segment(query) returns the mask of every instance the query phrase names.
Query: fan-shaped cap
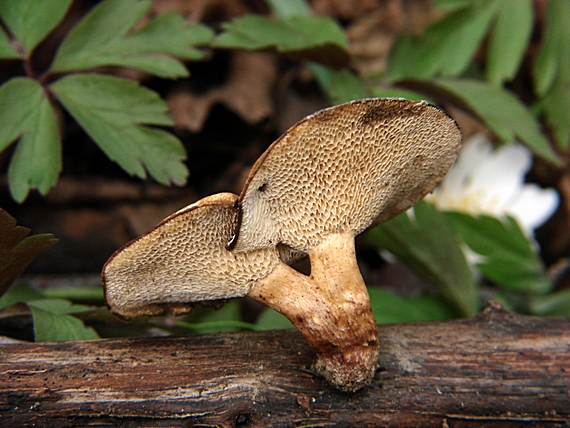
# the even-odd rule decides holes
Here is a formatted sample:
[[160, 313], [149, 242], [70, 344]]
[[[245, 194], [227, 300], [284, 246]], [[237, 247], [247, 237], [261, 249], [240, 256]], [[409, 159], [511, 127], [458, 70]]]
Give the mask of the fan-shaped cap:
[[256, 281], [268, 275], [280, 261], [277, 248], [238, 254], [228, 251], [225, 247], [237, 224], [236, 194], [222, 193], [205, 198], [171, 215], [149, 232], [132, 241], [114, 254], [104, 266], [103, 275], [106, 302], [111, 311], [123, 318], [128, 319], [141, 315], [159, 315], [167, 312], [178, 313], [188, 312], [192, 308], [191, 302], [223, 299], [245, 296]]
[[392, 98], [360, 100], [322, 110], [300, 121], [270, 146], [253, 167], [239, 200], [240, 215], [238, 231], [228, 246], [237, 252], [273, 247], [279, 242], [307, 253], [331, 234], [351, 231], [356, 235], [371, 225], [375, 220], [384, 221], [407, 209], [433, 189], [453, 164], [461, 142], [461, 133], [453, 119], [440, 109], [428, 103]]

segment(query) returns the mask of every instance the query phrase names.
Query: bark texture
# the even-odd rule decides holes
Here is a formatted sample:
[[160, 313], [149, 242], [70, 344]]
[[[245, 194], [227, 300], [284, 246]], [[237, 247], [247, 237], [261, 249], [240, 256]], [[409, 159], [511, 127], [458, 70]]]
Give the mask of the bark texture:
[[315, 358], [313, 351], [297, 331], [283, 331], [142, 339], [103, 340], [82, 342], [0, 345], [0, 426], [148, 426], [220, 426], [224, 427], [291, 426], [467, 426], [474, 427], [515, 426], [566, 427], [570, 426], [570, 319], [526, 317], [512, 314], [492, 306], [474, 318], [456, 321], [380, 326], [381, 351], [378, 370], [370, 386], [354, 394], [345, 394], [332, 389], [308, 369]]

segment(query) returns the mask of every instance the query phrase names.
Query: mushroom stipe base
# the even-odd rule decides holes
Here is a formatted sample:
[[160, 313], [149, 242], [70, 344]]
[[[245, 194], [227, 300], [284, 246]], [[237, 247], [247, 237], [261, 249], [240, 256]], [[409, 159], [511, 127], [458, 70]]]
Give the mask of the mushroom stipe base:
[[371, 309], [369, 296], [356, 262], [353, 233], [334, 234], [310, 252], [311, 274], [308, 278], [284, 264], [279, 265], [268, 277], [254, 285], [248, 296], [278, 311], [288, 318], [300, 331], [317, 352], [317, 359], [312, 369], [337, 389], [348, 392], [353, 392], [367, 385], [373, 378], [378, 365], [379, 346], [378, 329]]

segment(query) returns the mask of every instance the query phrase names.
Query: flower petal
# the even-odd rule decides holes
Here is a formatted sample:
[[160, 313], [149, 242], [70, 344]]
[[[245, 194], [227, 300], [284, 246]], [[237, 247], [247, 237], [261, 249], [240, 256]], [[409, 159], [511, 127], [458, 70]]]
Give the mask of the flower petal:
[[541, 225], [554, 213], [558, 206], [560, 197], [558, 193], [553, 189], [543, 189], [534, 184], [526, 184], [518, 196], [508, 207], [508, 213], [515, 217], [523, 229], [530, 235], [534, 229]]

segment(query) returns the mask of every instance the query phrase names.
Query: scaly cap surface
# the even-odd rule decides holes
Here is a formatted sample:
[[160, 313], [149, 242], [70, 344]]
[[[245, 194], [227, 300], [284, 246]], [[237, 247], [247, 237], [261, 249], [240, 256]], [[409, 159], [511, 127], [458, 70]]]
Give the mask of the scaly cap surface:
[[461, 142], [461, 133], [453, 119], [440, 109], [424, 101], [417, 102], [393, 98], [359, 100], [322, 110], [300, 121], [269, 147], [253, 167], [239, 200], [240, 216], [238, 229], [229, 247], [238, 252], [275, 247], [279, 242], [306, 253], [332, 234], [351, 231], [356, 235], [363, 231], [375, 221], [385, 221], [405, 210], [434, 189], [454, 162]]

